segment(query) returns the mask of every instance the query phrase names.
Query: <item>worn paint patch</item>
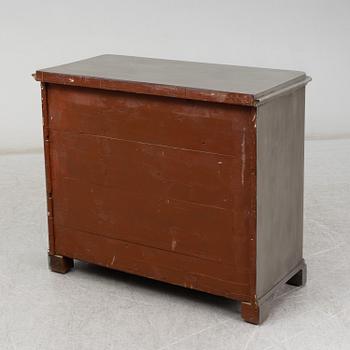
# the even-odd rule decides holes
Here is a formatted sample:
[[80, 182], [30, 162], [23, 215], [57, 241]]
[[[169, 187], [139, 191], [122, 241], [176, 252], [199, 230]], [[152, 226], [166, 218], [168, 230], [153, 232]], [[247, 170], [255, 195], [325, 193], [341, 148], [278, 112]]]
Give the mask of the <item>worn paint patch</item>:
[[175, 250], [177, 243], [178, 242], [174, 239], [173, 238], [171, 245], [171, 249], [174, 250]]

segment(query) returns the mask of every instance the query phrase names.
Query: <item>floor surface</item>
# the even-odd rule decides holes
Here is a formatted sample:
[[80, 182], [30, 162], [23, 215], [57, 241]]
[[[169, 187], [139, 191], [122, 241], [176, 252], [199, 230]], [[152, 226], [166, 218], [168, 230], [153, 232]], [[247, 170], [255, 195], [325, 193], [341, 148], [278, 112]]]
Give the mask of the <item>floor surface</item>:
[[217, 350], [271, 349], [276, 350], [328, 349], [349, 350], [350, 345], [350, 140], [306, 141], [305, 178], [305, 205], [304, 254], [308, 267], [308, 283], [303, 289], [285, 285], [276, 297], [269, 318], [262, 326], [254, 326], [241, 321], [238, 303], [221, 298], [82, 263], [76, 264], [76, 269], [65, 275], [49, 272], [47, 265], [47, 232], [44, 187], [43, 158], [42, 154], [12, 155], [0, 155], [0, 349], [86, 350], [124, 349]]

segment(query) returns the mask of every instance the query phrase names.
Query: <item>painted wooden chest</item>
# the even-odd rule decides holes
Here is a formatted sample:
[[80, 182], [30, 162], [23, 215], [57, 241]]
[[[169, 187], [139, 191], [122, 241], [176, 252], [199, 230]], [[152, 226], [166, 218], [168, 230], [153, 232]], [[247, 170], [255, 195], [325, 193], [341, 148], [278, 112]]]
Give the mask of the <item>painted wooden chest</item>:
[[112, 55], [104, 55], [36, 72], [34, 77], [41, 83], [47, 190], [49, 245], [49, 260], [52, 271], [66, 273], [77, 259], [241, 301], [241, 312], [244, 320], [257, 324], [265, 320], [274, 292], [283, 283], [303, 285], [306, 279], [306, 268], [302, 253], [303, 229], [303, 187], [305, 86], [310, 79], [303, 72], [153, 59]]

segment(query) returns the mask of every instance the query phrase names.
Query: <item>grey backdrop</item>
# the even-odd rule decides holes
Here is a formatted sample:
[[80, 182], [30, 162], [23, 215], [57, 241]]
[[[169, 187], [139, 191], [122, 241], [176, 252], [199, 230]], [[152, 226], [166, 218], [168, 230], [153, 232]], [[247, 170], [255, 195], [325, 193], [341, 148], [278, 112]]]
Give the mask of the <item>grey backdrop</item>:
[[77, 0], [65, 1], [0, 1], [0, 51], [1, 69], [0, 100], [0, 153], [41, 150], [41, 120], [39, 86], [30, 75], [38, 68], [42, 68], [105, 53], [111, 53], [196, 61], [303, 70], [314, 78], [307, 90], [307, 112], [306, 132], [308, 138], [329, 138], [350, 137], [350, 115], [348, 105], [350, 70], [350, 0], [307, 0], [221, 1], [159, 0], [137, 1], [132, 0], [116, 1]]

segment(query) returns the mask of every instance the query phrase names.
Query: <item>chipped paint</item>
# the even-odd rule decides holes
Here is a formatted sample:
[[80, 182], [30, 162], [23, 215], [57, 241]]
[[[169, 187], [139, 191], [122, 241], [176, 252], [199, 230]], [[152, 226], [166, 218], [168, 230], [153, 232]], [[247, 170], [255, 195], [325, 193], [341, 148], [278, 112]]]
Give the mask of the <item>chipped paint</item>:
[[174, 250], [175, 250], [177, 243], [178, 242], [174, 239], [173, 238], [171, 245], [171, 249]]

